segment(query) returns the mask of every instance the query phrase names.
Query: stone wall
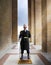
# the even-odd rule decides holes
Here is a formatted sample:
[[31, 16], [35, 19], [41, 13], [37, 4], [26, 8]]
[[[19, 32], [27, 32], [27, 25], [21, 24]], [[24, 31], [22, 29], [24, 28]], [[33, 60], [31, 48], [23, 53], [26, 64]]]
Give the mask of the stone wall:
[[0, 50], [3, 49], [5, 49], [7, 45], [8, 47], [11, 43], [12, 39], [11, 40], [12, 34], [12, 0], [0, 0]]

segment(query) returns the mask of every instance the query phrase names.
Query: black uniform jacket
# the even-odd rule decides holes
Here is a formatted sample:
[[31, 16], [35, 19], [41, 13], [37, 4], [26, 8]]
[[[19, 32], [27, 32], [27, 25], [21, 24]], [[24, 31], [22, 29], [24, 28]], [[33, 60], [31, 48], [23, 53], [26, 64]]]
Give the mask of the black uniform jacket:
[[21, 38], [20, 44], [21, 50], [28, 50], [29, 48], [29, 39], [31, 36], [30, 32], [27, 30], [26, 31], [22, 30], [20, 33], [19, 38]]

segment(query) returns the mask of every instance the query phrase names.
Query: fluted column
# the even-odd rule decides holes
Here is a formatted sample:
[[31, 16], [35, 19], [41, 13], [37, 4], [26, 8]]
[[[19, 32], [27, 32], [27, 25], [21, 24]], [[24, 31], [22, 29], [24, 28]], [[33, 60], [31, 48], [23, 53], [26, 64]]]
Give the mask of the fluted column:
[[12, 0], [12, 40], [13, 42], [17, 42], [17, 35], [18, 37], [17, 33], [18, 35], [17, 30], [17, 0]]
[[42, 51], [47, 52], [47, 0], [42, 0]]

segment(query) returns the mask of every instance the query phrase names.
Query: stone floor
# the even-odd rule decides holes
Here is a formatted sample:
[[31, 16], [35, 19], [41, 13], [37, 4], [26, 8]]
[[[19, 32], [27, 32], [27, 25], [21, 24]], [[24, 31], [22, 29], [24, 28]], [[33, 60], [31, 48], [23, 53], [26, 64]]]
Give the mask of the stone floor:
[[[30, 59], [32, 60], [32, 64], [28, 64], [31, 65], [51, 65], [51, 53], [45, 53], [41, 52], [41, 46], [40, 45], [36, 45], [36, 46], [31, 43], [30, 44]], [[18, 41], [18, 44], [13, 44], [8, 50], [3, 53], [3, 54], [4, 55], [0, 54], [0, 65], [21, 65], [17, 63], [19, 62], [18, 61], [20, 58], [20, 46]], [[27, 56], [27, 54], [25, 50], [24, 52], [24, 56]], [[0, 50], [0, 52], [1, 52], [1, 51]], [[27, 65], [27, 64], [26, 63], [26, 65]]]

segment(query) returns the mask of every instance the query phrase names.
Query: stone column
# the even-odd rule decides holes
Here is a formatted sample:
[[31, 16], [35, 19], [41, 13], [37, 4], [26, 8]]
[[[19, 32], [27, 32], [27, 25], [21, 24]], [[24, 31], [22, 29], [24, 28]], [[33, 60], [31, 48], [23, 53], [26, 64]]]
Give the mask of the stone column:
[[42, 51], [47, 52], [47, 0], [42, 0]]
[[12, 41], [12, 0], [0, 0], [0, 50], [3, 50], [4, 51], [7, 47], [11, 45]]
[[50, 52], [51, 52], [51, 0], [47, 0], [47, 51]]
[[[31, 34], [31, 0], [28, 0], [28, 28]], [[30, 38], [30, 43], [32, 41]]]
[[34, 44], [34, 0], [31, 0], [31, 40]]
[[36, 31], [35, 35], [36, 33], [36, 39], [35, 37], [36, 41], [36, 45], [41, 45], [42, 43], [42, 23], [41, 10], [41, 0], [35, 0], [35, 30], [36, 28], [35, 33]]
[[0, 48], [1, 50], [2, 42], [2, 22], [0, 22]]
[[17, 30], [17, 25], [18, 27], [17, 22], [17, 0], [12, 0], [12, 40], [13, 42], [17, 42], [17, 35], [18, 37], [17, 33], [18, 35]]
[[35, 0], [33, 0], [34, 4], [34, 45], [36, 45], [36, 17], [35, 10], [36, 12], [35, 7]]

